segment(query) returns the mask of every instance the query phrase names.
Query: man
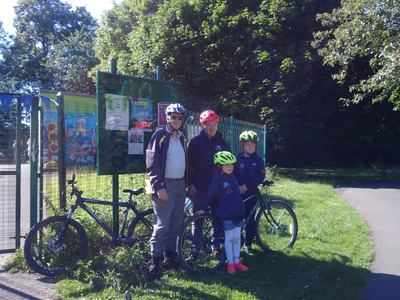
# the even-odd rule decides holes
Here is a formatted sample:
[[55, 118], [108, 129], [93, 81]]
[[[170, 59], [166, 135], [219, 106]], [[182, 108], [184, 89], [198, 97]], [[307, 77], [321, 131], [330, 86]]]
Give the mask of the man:
[[146, 152], [146, 166], [147, 178], [146, 180], [147, 190], [151, 189], [154, 214], [154, 227], [152, 237], [150, 241], [151, 245], [151, 264], [148, 276], [148, 281], [153, 281], [160, 278], [159, 273], [159, 264], [164, 253], [163, 268], [166, 270], [178, 267], [178, 263], [172, 258], [176, 250], [176, 239], [179, 233], [183, 220], [183, 213], [185, 201], [187, 182], [187, 170], [186, 166], [187, 158], [185, 144], [185, 138], [180, 130], [182, 126], [185, 113], [185, 108], [178, 103], [169, 105], [166, 109], [166, 113], [167, 125], [154, 133], [148, 145]]
[[[189, 174], [189, 185], [188, 192], [193, 204], [193, 211], [195, 212], [201, 209], [202, 205], [210, 184], [215, 174], [214, 154], [221, 151], [226, 151], [231, 152], [230, 145], [222, 138], [222, 133], [218, 131], [219, 116], [213, 110], [208, 110], [201, 113], [200, 118], [200, 122], [203, 129], [198, 136], [194, 137], [190, 142], [188, 146]], [[202, 224], [196, 223], [193, 227], [193, 236], [196, 236], [195, 231], [201, 230]], [[195, 260], [198, 254], [194, 251], [186, 260]], [[214, 254], [218, 255], [218, 249], [214, 249]], [[194, 245], [197, 241], [193, 241]]]

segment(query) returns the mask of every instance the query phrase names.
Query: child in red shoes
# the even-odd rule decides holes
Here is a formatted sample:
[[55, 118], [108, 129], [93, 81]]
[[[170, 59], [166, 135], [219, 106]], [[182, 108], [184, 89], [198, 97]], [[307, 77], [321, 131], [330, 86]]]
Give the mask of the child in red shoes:
[[240, 189], [233, 171], [236, 160], [235, 156], [229, 152], [225, 151], [221, 151], [214, 155], [214, 164], [217, 164], [217, 173], [214, 177], [201, 209], [196, 214], [201, 214], [208, 210], [212, 204], [215, 214], [221, 219], [225, 235], [225, 251], [228, 262], [227, 270], [229, 274], [234, 274], [237, 269], [246, 271], [249, 269], [240, 262], [241, 230], [244, 224], [244, 217], [245, 209], [243, 201], [240, 195]]

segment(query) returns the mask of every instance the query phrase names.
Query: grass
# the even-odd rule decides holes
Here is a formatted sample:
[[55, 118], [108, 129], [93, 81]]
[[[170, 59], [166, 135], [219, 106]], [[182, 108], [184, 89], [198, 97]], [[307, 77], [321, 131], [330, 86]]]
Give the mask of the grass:
[[[369, 268], [373, 255], [371, 238], [366, 224], [357, 211], [335, 192], [333, 186], [339, 183], [394, 178], [398, 178], [399, 171], [379, 173], [375, 171], [335, 170], [301, 170], [275, 169], [274, 181], [275, 185], [270, 191], [274, 199], [280, 199], [292, 206], [298, 218], [299, 228], [298, 238], [293, 248], [273, 255], [265, 253], [259, 248], [255, 247], [256, 255], [249, 257], [242, 251], [243, 263], [251, 269], [247, 272], [238, 272], [234, 275], [227, 274], [225, 267], [216, 273], [205, 277], [188, 275], [184, 270], [165, 272], [160, 282], [147, 283], [146, 276], [149, 261], [137, 249], [125, 247], [110, 249], [100, 244], [103, 234], [96, 225], [91, 223], [85, 215], [76, 214], [78, 219], [88, 230], [91, 253], [80, 264], [76, 271], [64, 274], [58, 278], [57, 291], [63, 295], [63, 299], [124, 299], [124, 290], [130, 290], [132, 298], [149, 299], [164, 299], [168, 298], [185, 299], [350, 299], [362, 299], [363, 288], [368, 282]], [[132, 176], [120, 179], [120, 190], [125, 187], [140, 187], [143, 183], [143, 175]], [[103, 198], [110, 198], [110, 183], [106, 183], [102, 189], [95, 188], [92, 192]], [[138, 203], [144, 207], [151, 207], [150, 196], [141, 196]], [[112, 217], [110, 213], [100, 210], [95, 212], [111, 222]], [[89, 188], [79, 186], [85, 191], [85, 196], [92, 196]], [[82, 185], [83, 178], [78, 178]], [[272, 176], [273, 170], [268, 175]]]
[[285, 176], [292, 179], [305, 181], [306, 180], [316, 180], [329, 182], [333, 185], [347, 183], [355, 183], [377, 181], [400, 181], [400, 169], [373, 168], [371, 169], [362, 168], [356, 169], [305, 169], [283, 168], [276, 168], [275, 171], [282, 176]]

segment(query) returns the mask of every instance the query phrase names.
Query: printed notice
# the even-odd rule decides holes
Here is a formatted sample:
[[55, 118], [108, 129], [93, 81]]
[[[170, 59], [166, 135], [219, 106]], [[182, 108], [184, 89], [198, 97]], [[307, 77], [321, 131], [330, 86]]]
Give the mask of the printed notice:
[[110, 94], [105, 94], [106, 100], [106, 130], [128, 130], [129, 126], [129, 103], [130, 97], [126, 96]]
[[144, 153], [144, 130], [140, 129], [132, 129], [128, 131], [129, 142], [128, 153], [129, 154], [139, 154], [143, 155]]

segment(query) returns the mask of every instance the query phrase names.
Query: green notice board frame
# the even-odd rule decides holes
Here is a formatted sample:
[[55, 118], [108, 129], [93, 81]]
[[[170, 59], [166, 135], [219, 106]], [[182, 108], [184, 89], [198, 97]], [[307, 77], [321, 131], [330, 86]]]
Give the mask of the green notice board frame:
[[141, 173], [145, 173], [145, 152], [148, 143], [155, 130], [165, 124], [165, 107], [170, 103], [182, 103], [182, 84], [160, 80], [142, 78], [98, 71], [97, 76], [97, 120], [98, 168], [98, 175], [107, 175]]

